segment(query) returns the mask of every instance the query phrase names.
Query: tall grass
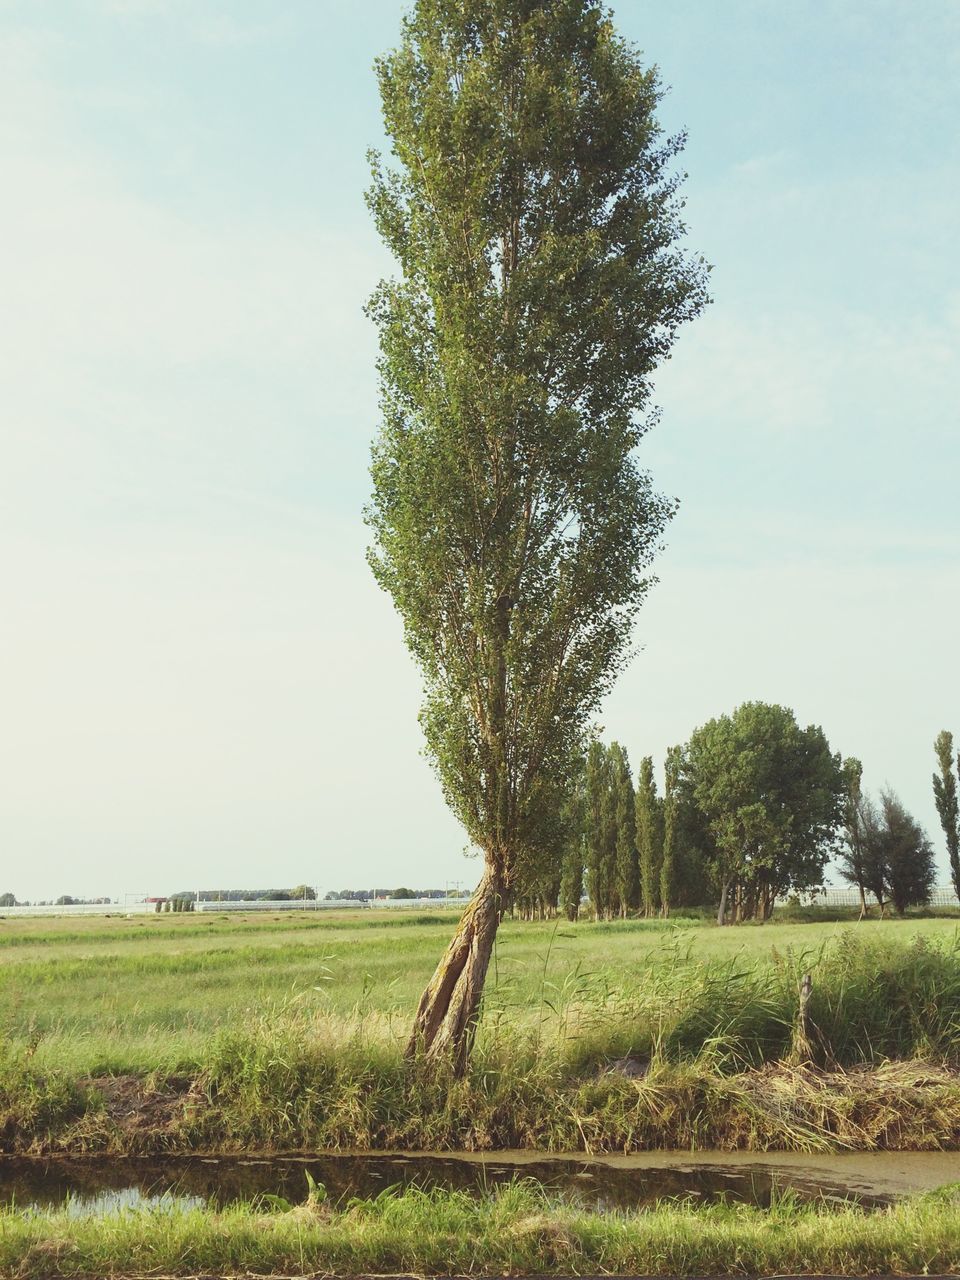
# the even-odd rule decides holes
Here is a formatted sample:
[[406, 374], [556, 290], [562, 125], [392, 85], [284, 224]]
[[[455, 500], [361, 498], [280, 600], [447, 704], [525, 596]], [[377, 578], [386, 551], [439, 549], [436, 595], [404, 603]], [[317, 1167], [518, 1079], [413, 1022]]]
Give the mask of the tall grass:
[[307, 1274], [619, 1275], [910, 1274], [949, 1274], [960, 1268], [960, 1205], [950, 1190], [878, 1212], [803, 1204], [787, 1196], [765, 1211], [728, 1203], [700, 1208], [679, 1202], [636, 1213], [597, 1214], [554, 1203], [529, 1184], [517, 1183], [478, 1199], [460, 1192], [387, 1191], [373, 1200], [355, 1201], [339, 1213], [322, 1205], [269, 1215], [242, 1204], [215, 1214], [199, 1210], [122, 1213], [98, 1219], [76, 1217], [65, 1211], [30, 1215], [0, 1212], [0, 1276], [26, 1280], [94, 1275]]
[[[399, 1026], [407, 1023], [450, 932], [450, 920], [307, 917], [304, 921], [194, 917], [127, 920], [78, 922], [0, 921], [0, 1037], [20, 1044], [37, 1036], [36, 1064], [77, 1074], [197, 1070], [213, 1035], [267, 1012], [282, 1019], [293, 998], [349, 1025], [359, 1006]], [[816, 956], [822, 946], [861, 940], [896, 949], [919, 931], [948, 950], [958, 933], [954, 921], [936, 921], [716, 929], [692, 923], [631, 921], [570, 925], [503, 923], [487, 992], [486, 1023], [517, 1029], [540, 1024], [545, 1041], [554, 1036], [554, 1006], [561, 1005], [588, 1058], [613, 1049], [616, 1038], [647, 1053], [661, 1023], [679, 1051], [696, 1051], [714, 1033], [747, 1064], [778, 1055], [787, 1032], [776, 1027], [776, 1010], [789, 1021], [796, 998], [793, 969], [777, 978], [778, 959], [794, 949]], [[678, 963], [698, 994], [699, 1009], [680, 990]], [[590, 1046], [592, 1008], [597, 1008], [596, 1053]], [[673, 1012], [685, 1000], [691, 1018], [683, 1025]], [[744, 1033], [740, 1050], [731, 1041], [737, 1027]], [[752, 1004], [759, 1043], [748, 1022]], [[712, 980], [713, 993], [701, 992], [706, 980]], [[32, 945], [11, 945], [27, 937]]]
[[[404, 1063], [401, 1052], [415, 1000], [448, 924], [398, 922], [389, 934], [351, 920], [335, 930], [316, 927], [309, 943], [298, 930], [212, 933], [172, 950], [164, 937], [157, 948], [86, 955], [72, 944], [50, 957], [0, 965], [0, 1150], [162, 1151], [202, 1149], [412, 1146], [430, 1149], [526, 1147], [607, 1151], [667, 1147], [958, 1147], [960, 1139], [960, 939], [944, 922], [911, 939], [899, 927], [852, 927], [828, 934], [811, 927], [736, 932], [616, 923], [597, 926], [504, 926], [468, 1078], [455, 1081], [439, 1066]], [[808, 1052], [797, 1054], [799, 982], [806, 971], [814, 978]], [[130, 1076], [119, 1092], [108, 1081]]]
[[582, 990], [572, 989], [565, 1013], [566, 1023], [577, 1028], [571, 1057], [586, 1062], [612, 1052], [680, 1062], [709, 1053], [720, 1069], [739, 1070], [782, 1059], [788, 1054], [797, 1026], [800, 981], [805, 972], [813, 976], [813, 998], [810, 1008], [815, 1034], [814, 1057], [818, 1065], [847, 1067], [920, 1056], [960, 1065], [960, 934], [936, 943], [920, 935], [906, 944], [854, 935], [818, 947], [774, 949], [770, 963], [760, 964], [742, 955], [719, 960], [698, 958], [689, 939], [680, 936], [648, 959], [645, 972], [633, 988], [613, 981], [605, 973], [584, 977]]
[[[576, 966], [558, 982], [550, 980], [546, 951], [540, 957], [540, 992], [536, 1002], [504, 980], [492, 989], [468, 1076], [456, 1081], [442, 1064], [404, 1062], [401, 1050], [410, 1013], [401, 1001], [384, 1008], [381, 990], [365, 983], [350, 1010], [332, 1009], [321, 990], [304, 988], [288, 999], [249, 1008], [243, 1017], [198, 1038], [194, 1052], [118, 1082], [116, 1070], [85, 1078], [63, 1061], [44, 1059], [45, 1030], [9, 1040], [0, 1063], [0, 1142], [4, 1149], [129, 1151], [418, 1147], [437, 1150], [515, 1147], [607, 1151], [667, 1148], [825, 1149], [833, 1147], [956, 1148], [960, 1143], [960, 953], [957, 941], [892, 943], [851, 939], [812, 951], [785, 949], [763, 965], [742, 957], [705, 961], [681, 938], [667, 936], [660, 950], [647, 954], [628, 979]], [[806, 971], [813, 973], [813, 1061], [799, 1060], [795, 1052], [799, 981]]]

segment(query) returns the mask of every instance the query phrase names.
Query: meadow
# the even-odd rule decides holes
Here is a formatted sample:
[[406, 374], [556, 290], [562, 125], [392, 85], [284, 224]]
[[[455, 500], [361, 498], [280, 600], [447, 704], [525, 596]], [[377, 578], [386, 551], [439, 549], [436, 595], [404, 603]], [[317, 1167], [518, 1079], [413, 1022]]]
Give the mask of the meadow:
[[[458, 1080], [443, 1065], [403, 1059], [402, 1049], [417, 998], [451, 931], [456, 915], [323, 914], [0, 920], [0, 1152], [52, 1156], [397, 1148], [628, 1151], [657, 1148], [775, 1150], [957, 1149], [960, 1144], [960, 936], [957, 917], [855, 922], [789, 914], [767, 925], [720, 929], [703, 920], [503, 923], [471, 1069]], [[838, 1274], [950, 1272], [960, 1264], [960, 1220], [954, 1188], [869, 1213], [851, 1204], [801, 1203], [786, 1195], [769, 1209], [672, 1201], [637, 1213], [600, 1213], [553, 1201], [540, 1187], [523, 1182], [481, 1195], [410, 1189], [333, 1207], [319, 1193], [299, 1207], [263, 1203], [77, 1216], [70, 1209], [0, 1212], [0, 1275], [13, 1277], [220, 1273], [730, 1274], [810, 1271]], [[813, 977], [812, 1020], [800, 1036], [799, 980]]]
[[[6, 1044], [26, 1048], [35, 1064], [85, 1074], [192, 1070], [201, 1064], [219, 1033], [261, 1022], [313, 1021], [329, 1034], [401, 1043], [420, 994], [451, 932], [456, 913], [402, 915], [387, 911], [288, 916], [216, 915], [0, 919], [0, 1027]], [[948, 918], [780, 923], [719, 929], [699, 920], [529, 923], [506, 920], [500, 930], [485, 1001], [484, 1035], [489, 1039], [507, 1031], [539, 1031], [541, 1040], [563, 1040], [570, 1054], [650, 1052], [654, 1041], [680, 1037], [694, 1051], [726, 1030], [729, 1048], [756, 1062], [788, 1032], [800, 973], [821, 968], [828, 980], [848, 947], [872, 970], [917, 942], [945, 960], [944, 980], [953, 981], [960, 919]], [[884, 1032], [876, 1024], [890, 1009], [848, 1009], [851, 1035], [870, 1011], [872, 1040], [839, 1048], [846, 1064], [915, 1053], [924, 1040], [919, 1027]], [[950, 1023], [957, 991], [935, 992], [939, 1007], [914, 1010], [947, 1049]], [[714, 1023], [699, 1045], [695, 1028], [679, 1028], [693, 991]], [[856, 1001], [876, 1005], [869, 992], [860, 990]]]
[[[421, 1147], [427, 1149], [522, 1147], [627, 1151], [660, 1147], [796, 1148], [956, 1148], [960, 1135], [960, 943], [956, 917], [864, 922], [796, 919], [721, 930], [701, 920], [503, 923], [491, 972], [480, 1033], [467, 1079], [456, 1081], [434, 1063], [404, 1063], [402, 1049], [418, 996], [450, 933], [455, 915], [331, 914], [0, 920], [0, 1146], [7, 1151], [132, 1151]], [[798, 1016], [800, 978], [813, 976], [812, 1025], [801, 1038]]]

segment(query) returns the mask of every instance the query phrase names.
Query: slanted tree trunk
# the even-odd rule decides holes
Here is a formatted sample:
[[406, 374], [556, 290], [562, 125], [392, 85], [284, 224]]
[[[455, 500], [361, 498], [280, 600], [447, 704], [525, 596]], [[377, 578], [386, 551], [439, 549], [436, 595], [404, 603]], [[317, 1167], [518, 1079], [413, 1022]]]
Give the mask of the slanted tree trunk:
[[864, 888], [863, 884], [858, 884], [860, 900], [860, 913], [859, 920], [861, 921], [866, 917], [867, 911], [867, 907]]
[[449, 1053], [457, 1075], [463, 1074], [476, 1031], [484, 983], [503, 906], [503, 891], [500, 874], [495, 867], [488, 864], [479, 885], [465, 910], [454, 935], [421, 997], [406, 1054], [408, 1058], [423, 1054], [434, 1059]]
[[812, 993], [812, 977], [810, 973], [805, 973], [802, 978], [799, 990], [799, 1001], [797, 1019], [794, 1031], [794, 1039], [792, 1057], [797, 1064], [801, 1065], [811, 1062], [813, 1057], [813, 1027], [810, 1015], [810, 1005]]

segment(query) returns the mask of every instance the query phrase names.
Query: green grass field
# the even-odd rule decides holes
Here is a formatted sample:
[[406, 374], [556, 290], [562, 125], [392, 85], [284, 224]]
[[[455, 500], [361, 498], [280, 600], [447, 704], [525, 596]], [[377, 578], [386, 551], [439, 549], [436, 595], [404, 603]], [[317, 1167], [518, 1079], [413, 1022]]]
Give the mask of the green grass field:
[[[611, 1150], [672, 1146], [800, 1147], [955, 1146], [960, 1132], [960, 940], [957, 918], [771, 924], [723, 929], [701, 922], [503, 923], [490, 975], [481, 1030], [467, 1081], [452, 1081], [437, 1066], [404, 1064], [401, 1054], [417, 999], [452, 930], [455, 915], [401, 916], [385, 913], [0, 920], [0, 1141], [10, 1150], [125, 1150], [329, 1146], [527, 1146]], [[799, 981], [806, 970], [813, 974], [813, 1042], [797, 1042]], [[606, 1070], [621, 1057], [640, 1065], [641, 1079]]]
[[[307, 1014], [397, 1040], [403, 1037], [422, 989], [451, 932], [456, 914], [401, 916], [389, 912], [362, 914], [346, 912], [333, 915], [236, 916], [196, 915], [119, 918], [0, 920], [0, 1026], [7, 1042], [30, 1044], [37, 1063], [90, 1073], [185, 1069], [201, 1060], [214, 1033], [269, 1014], [279, 1018]], [[587, 1003], [595, 1010], [598, 998], [615, 1019], [617, 1006], [632, 1006], [658, 991], [677, 969], [711, 967], [729, 983], [738, 974], [791, 976], [851, 940], [861, 947], [904, 944], [917, 936], [953, 949], [960, 921], [949, 919], [781, 924], [721, 929], [695, 922], [503, 923], [488, 984], [486, 1023], [555, 1027], [560, 1007], [578, 1005], [576, 1024], [584, 1034]]]

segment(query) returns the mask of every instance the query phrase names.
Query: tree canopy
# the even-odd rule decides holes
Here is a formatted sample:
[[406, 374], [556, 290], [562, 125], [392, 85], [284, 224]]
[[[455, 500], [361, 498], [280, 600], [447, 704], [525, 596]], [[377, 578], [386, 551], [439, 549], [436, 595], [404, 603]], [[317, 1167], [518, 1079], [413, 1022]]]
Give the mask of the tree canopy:
[[842, 879], [857, 888], [860, 896], [861, 918], [866, 914], [865, 894], [870, 885], [868, 834], [870, 819], [869, 802], [862, 792], [863, 763], [853, 756], [843, 760], [842, 770], [844, 787], [842, 808], [843, 830], [843, 843], [837, 852], [838, 871]]
[[759, 702], [749, 702], [695, 730], [685, 750], [681, 766], [684, 783], [705, 822], [710, 837], [709, 866], [720, 894], [719, 923], [724, 923], [731, 894], [738, 912], [768, 918], [776, 897], [791, 889], [808, 889], [822, 883], [823, 870], [835, 846], [843, 799], [843, 777], [839, 755], [832, 754], [822, 729], [813, 725], [801, 730], [789, 708]]
[[653, 758], [648, 756], [642, 760], [636, 793], [636, 817], [635, 822], [638, 857], [641, 900], [644, 914], [649, 917], [655, 915], [661, 901], [659, 895], [661, 866], [663, 858], [663, 804], [658, 794], [653, 769]]
[[938, 736], [934, 744], [939, 770], [932, 778], [936, 805], [944, 833], [951, 875], [955, 893], [960, 899], [960, 805], [958, 801], [957, 779], [954, 769], [960, 774], [960, 756], [955, 756], [953, 735], [944, 729]]
[[928, 901], [935, 877], [935, 869], [932, 845], [919, 824], [905, 808], [894, 792], [886, 790], [881, 793], [881, 806], [869, 828], [868, 842], [871, 846], [871, 859], [876, 868], [875, 875], [885, 883], [890, 899], [898, 913], [903, 914], [909, 907], [923, 905]]

